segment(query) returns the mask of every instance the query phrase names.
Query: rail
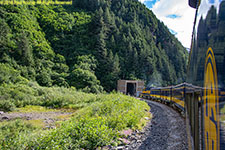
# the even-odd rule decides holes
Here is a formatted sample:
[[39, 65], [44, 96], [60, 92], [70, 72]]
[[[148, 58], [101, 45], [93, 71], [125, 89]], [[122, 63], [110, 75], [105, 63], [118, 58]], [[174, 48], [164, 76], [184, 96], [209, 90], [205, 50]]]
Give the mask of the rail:
[[202, 134], [204, 133], [203, 128], [203, 108], [201, 107], [203, 102], [204, 92], [204, 88], [187, 83], [183, 83], [175, 86], [161, 87], [151, 88], [142, 92], [140, 96], [144, 98], [153, 100], [158, 101], [162, 102], [160, 103], [165, 103], [178, 110], [184, 115], [187, 123], [187, 126], [189, 129], [190, 138], [189, 143], [189, 149], [196, 149], [194, 150], [204, 149], [203, 146], [203, 136]]

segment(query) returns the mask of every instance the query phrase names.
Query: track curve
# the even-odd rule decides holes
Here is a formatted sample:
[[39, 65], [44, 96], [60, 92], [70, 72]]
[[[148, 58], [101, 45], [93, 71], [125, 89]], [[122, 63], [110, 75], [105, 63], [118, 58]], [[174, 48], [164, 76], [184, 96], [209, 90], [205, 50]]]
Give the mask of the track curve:
[[152, 101], [146, 101], [149, 105], [151, 108], [150, 112], [152, 113], [153, 117], [150, 123], [145, 127], [144, 132], [144, 133], [141, 138], [141, 142], [132, 144], [128, 147], [125, 149], [146, 150], [184, 150], [188, 149], [187, 136], [185, 120], [178, 112], [167, 106], [163, 104]]

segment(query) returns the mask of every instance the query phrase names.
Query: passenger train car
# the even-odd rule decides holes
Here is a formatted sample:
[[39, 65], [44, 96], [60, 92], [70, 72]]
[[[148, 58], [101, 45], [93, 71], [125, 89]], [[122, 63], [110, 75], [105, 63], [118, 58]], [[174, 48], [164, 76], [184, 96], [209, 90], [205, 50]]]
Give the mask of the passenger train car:
[[189, 57], [189, 62], [187, 70], [187, 77], [186, 82], [175, 86], [151, 88], [147, 88], [142, 92], [141, 96], [145, 98], [151, 99], [163, 102], [175, 107], [184, 114], [187, 123], [189, 144], [189, 149], [201, 150], [225, 150], [225, 0], [189, 0], [189, 6], [196, 10], [195, 18], [193, 18], [194, 25], [193, 27], [192, 42]]

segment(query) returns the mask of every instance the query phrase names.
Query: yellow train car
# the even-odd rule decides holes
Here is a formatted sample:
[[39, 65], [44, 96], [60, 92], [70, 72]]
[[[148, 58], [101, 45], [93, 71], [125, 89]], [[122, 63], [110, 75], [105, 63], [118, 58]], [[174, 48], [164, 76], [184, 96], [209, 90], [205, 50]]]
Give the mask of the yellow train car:
[[187, 121], [187, 125], [190, 130], [189, 137], [193, 140], [189, 140], [189, 149], [202, 150], [225, 150], [225, 0], [189, 0], [189, 4], [195, 11], [195, 18], [193, 18], [193, 26], [192, 43], [190, 48], [189, 59], [187, 70], [187, 77], [186, 82], [175, 86], [163, 87], [149, 88], [142, 92], [143, 97], [167, 103], [175, 106], [184, 113]]

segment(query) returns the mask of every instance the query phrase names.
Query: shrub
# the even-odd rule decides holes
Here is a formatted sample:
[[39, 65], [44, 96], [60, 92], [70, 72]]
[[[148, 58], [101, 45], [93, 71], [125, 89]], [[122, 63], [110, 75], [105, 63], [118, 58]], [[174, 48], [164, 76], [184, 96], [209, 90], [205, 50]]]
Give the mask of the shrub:
[[72, 120], [63, 124], [60, 128], [53, 130], [47, 134], [43, 134], [35, 139], [35, 140], [30, 141], [28, 150], [29, 149], [46, 149], [47, 146], [49, 150], [50, 149], [83, 149], [81, 148], [88, 149], [96, 149], [97, 147], [107, 145], [111, 143], [116, 138], [118, 134], [106, 125], [104, 119], [99, 117], [100, 118], [86, 118], [78, 120], [76, 120], [72, 119]]
[[3, 84], [0, 88], [0, 99], [4, 100], [8, 100], [12, 103], [18, 107], [23, 107], [27, 105], [37, 105], [55, 108], [69, 107], [67, 106], [72, 105], [79, 105], [79, 109], [87, 105], [87, 103], [93, 102], [96, 101], [96, 95], [79, 92], [75, 89], [74, 88], [54, 87], [48, 88], [50, 87], [42, 87], [38, 85], [39, 84], [32, 82], [27, 83], [29, 84]]
[[0, 85], [4, 83], [18, 83], [16, 82], [27, 83], [28, 81], [26, 79], [21, 76], [20, 77], [20, 72], [14, 69], [14, 68], [7, 64], [0, 63]]
[[[72, 89], [68, 89], [55, 87], [53, 88], [47, 88], [44, 94], [45, 97], [47, 92], [51, 96], [45, 98], [49, 103], [44, 105], [54, 106], [53, 105], [57, 104], [58, 106], [62, 105], [63, 106], [69, 104], [67, 107], [83, 108], [76, 111], [71, 119], [60, 124], [58, 128], [44, 131], [28, 128], [27, 125], [18, 125], [19, 129], [11, 130], [11, 124], [6, 136], [16, 133], [12, 138], [6, 138], [4, 134], [0, 134], [0, 138], [5, 140], [2, 141], [4, 142], [0, 142], [0, 149], [14, 149], [19, 147], [21, 150], [26, 149], [96, 149], [96, 148], [111, 144], [116, 144], [117, 140], [119, 136], [119, 131], [127, 128], [131, 128], [136, 129], [141, 121], [147, 114], [146, 110], [150, 109], [148, 105], [144, 102], [138, 100], [134, 98], [120, 94], [101, 94], [97, 95], [78, 92]], [[55, 95], [56, 101], [52, 100], [51, 102], [53, 92]], [[70, 101], [69, 98], [77, 98]], [[62, 95], [66, 95], [64, 100]], [[76, 96], [72, 95], [76, 93]]]
[[84, 70], [80, 68], [76, 68], [78, 69], [73, 70], [69, 77], [71, 82], [71, 86], [74, 86], [78, 88], [79, 89], [84, 89], [85, 92], [100, 93], [103, 91], [103, 87], [100, 85], [100, 81], [98, 80], [97, 79], [97, 78], [94, 73], [88, 70]]
[[37, 129], [37, 128], [33, 126], [30, 124], [23, 122], [25, 121], [19, 120], [13, 120], [15, 121], [8, 122], [4, 122], [0, 124], [0, 149], [6, 149], [15, 150], [19, 148], [20, 149], [25, 149], [25, 144], [29, 139], [32, 135], [28, 135], [31, 133]]
[[16, 107], [14, 103], [9, 100], [0, 100], [0, 110], [3, 111], [8, 112], [9, 111], [13, 111]]

